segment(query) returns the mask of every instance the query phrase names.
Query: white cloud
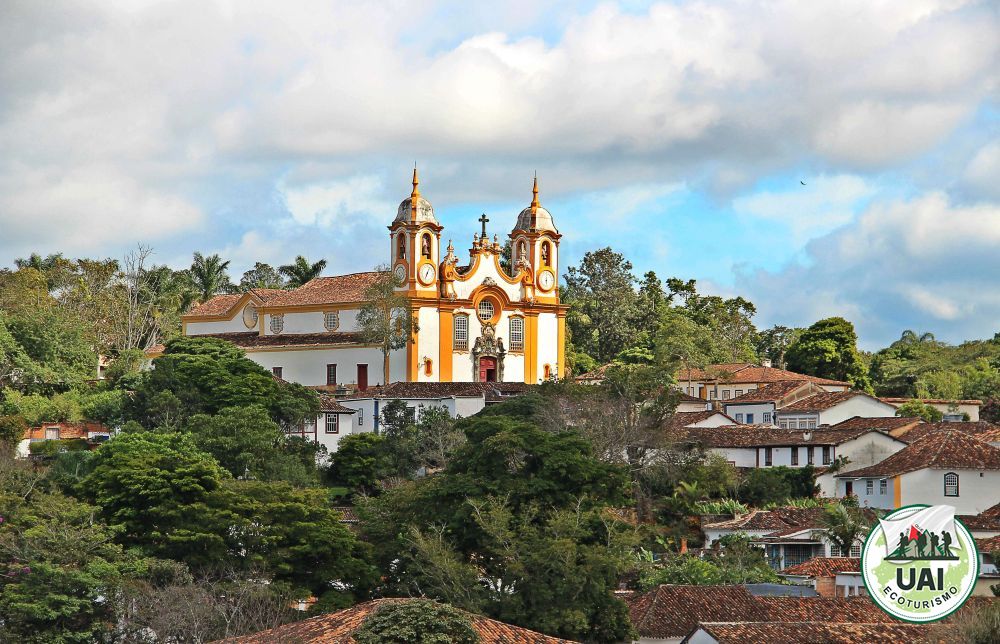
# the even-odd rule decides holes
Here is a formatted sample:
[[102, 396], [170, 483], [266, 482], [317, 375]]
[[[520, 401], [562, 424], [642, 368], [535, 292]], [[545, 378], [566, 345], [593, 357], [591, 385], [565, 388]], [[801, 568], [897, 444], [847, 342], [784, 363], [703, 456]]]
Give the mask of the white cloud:
[[934, 331], [943, 339], [955, 341], [978, 337], [990, 337], [1000, 329], [1000, 284], [995, 277], [1000, 274], [1000, 206], [993, 204], [959, 206], [940, 193], [930, 193], [914, 199], [872, 204], [856, 222], [807, 244], [808, 265], [796, 263], [778, 272], [746, 271], [738, 275], [737, 288], [747, 293], [760, 309], [763, 323], [808, 324], [822, 317], [841, 315], [854, 321], [866, 346], [880, 346], [894, 339], [906, 328]]
[[382, 182], [378, 176], [353, 176], [345, 180], [311, 184], [293, 187], [282, 182], [278, 187], [293, 218], [299, 225], [315, 225], [326, 228], [348, 224], [358, 216], [369, 217], [379, 221], [385, 220], [388, 214], [392, 212], [393, 204], [381, 197], [384, 193]]

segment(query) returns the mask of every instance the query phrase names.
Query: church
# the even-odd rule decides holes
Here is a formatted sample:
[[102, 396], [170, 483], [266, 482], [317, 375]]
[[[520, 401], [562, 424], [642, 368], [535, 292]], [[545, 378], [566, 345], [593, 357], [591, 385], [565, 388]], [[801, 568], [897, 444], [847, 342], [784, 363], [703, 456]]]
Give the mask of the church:
[[[402, 201], [388, 229], [388, 263], [396, 278], [398, 292], [408, 300], [416, 327], [408, 344], [389, 355], [389, 382], [505, 382], [534, 384], [563, 376], [565, 365], [565, 305], [560, 304], [558, 289], [560, 236], [550, 212], [540, 205], [536, 176], [531, 203], [512, 220], [510, 270], [502, 266], [503, 245], [496, 233], [490, 238], [485, 214], [478, 220], [483, 229], [472, 237], [467, 260], [460, 260], [450, 239], [443, 249], [443, 229], [430, 202], [420, 193], [418, 175], [414, 168], [411, 195]], [[366, 292], [378, 277], [377, 272], [363, 272], [317, 278], [293, 290], [255, 289], [245, 293], [218, 295], [194, 308], [181, 319], [186, 336], [211, 336], [228, 340], [243, 349], [249, 357], [283, 379], [309, 386], [342, 387], [361, 391], [384, 382], [383, 355], [379, 347], [365, 344], [356, 321]], [[380, 257], [372, 264], [385, 263]]]

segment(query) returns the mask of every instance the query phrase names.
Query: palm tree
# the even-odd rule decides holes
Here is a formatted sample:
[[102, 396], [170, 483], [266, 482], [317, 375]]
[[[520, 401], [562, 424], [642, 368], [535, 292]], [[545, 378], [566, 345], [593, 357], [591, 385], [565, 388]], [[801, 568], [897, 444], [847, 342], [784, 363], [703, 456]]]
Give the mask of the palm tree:
[[863, 535], [869, 531], [869, 526], [863, 513], [857, 508], [847, 506], [841, 503], [833, 503], [826, 508], [820, 519], [820, 523], [823, 528], [822, 532], [841, 552], [841, 556], [848, 557], [853, 544]]
[[287, 265], [283, 265], [278, 268], [278, 272], [288, 278], [288, 286], [293, 288], [301, 286], [319, 276], [327, 265], [327, 261], [323, 259], [310, 264], [306, 258], [300, 255], [296, 257], [294, 263]]
[[193, 256], [193, 262], [189, 273], [192, 283], [198, 294], [198, 302], [204, 302], [218, 293], [228, 291], [231, 287], [230, 279], [226, 271], [231, 261], [223, 261], [217, 253], [205, 258], [200, 252], [195, 252]]

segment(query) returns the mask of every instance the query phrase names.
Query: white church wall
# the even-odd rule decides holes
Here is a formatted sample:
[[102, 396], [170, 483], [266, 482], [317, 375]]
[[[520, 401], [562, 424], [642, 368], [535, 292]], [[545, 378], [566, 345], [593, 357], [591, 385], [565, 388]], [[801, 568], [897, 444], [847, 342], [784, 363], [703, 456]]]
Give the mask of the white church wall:
[[[418, 330], [418, 342], [415, 348], [417, 352], [418, 366], [417, 380], [423, 382], [436, 382], [440, 380], [440, 367], [439, 314], [435, 308], [423, 307], [418, 310], [417, 316]], [[431, 374], [427, 374], [424, 367], [425, 359], [430, 359], [432, 364]]]
[[359, 347], [345, 348], [306, 350], [269, 351], [248, 351], [246, 355], [270, 371], [274, 367], [282, 367], [282, 379], [308, 386], [326, 385], [326, 364], [337, 364], [337, 376], [338, 384], [357, 384], [357, 365], [368, 364], [368, 386], [380, 385], [382, 378], [382, 354], [378, 349]]
[[540, 313], [538, 317], [538, 346], [536, 372], [538, 379], [542, 379], [544, 375], [544, 365], [549, 364], [553, 377], [556, 373], [558, 360], [558, 319], [555, 313]]
[[257, 328], [248, 329], [243, 321], [242, 314], [238, 314], [231, 320], [222, 320], [206, 322], [186, 322], [186, 334], [190, 336], [208, 334], [238, 332], [247, 332], [256, 331]]
[[456, 295], [460, 299], [469, 299], [473, 291], [481, 286], [487, 277], [492, 278], [496, 285], [503, 290], [511, 301], [516, 301], [520, 299], [520, 284], [509, 284], [500, 274], [492, 254], [483, 253], [473, 276], [465, 281], [458, 281], [454, 283]]
[[[327, 332], [325, 325], [325, 312], [321, 311], [301, 312], [303, 313], [288, 312], [284, 313], [282, 334], [322, 333]], [[339, 313], [339, 324], [334, 332], [348, 332], [357, 330], [357, 309], [347, 309], [339, 310], [331, 308], [331, 312], [335, 310]], [[265, 324], [265, 334], [272, 335], [269, 324]]]

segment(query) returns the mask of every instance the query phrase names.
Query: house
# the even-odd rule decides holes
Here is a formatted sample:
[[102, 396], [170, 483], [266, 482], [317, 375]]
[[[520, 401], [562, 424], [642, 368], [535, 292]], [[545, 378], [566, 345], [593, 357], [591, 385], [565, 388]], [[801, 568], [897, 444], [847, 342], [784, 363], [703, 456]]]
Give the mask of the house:
[[969, 530], [974, 538], [987, 538], [1000, 535], [1000, 503], [997, 504], [975, 515], [970, 515], [956, 514], [956, 518], [960, 520]]
[[255, 289], [242, 294], [217, 295], [182, 316], [183, 335], [221, 338], [241, 347], [249, 358], [287, 380], [308, 386], [353, 384], [362, 392], [370, 385], [391, 382], [517, 382], [535, 384], [565, 375], [565, 317], [568, 306], [561, 304], [558, 288], [560, 235], [550, 212], [539, 203], [537, 178], [530, 204], [508, 220], [513, 255], [509, 269], [500, 263], [504, 245], [496, 234], [488, 234], [485, 215], [479, 219], [483, 229], [472, 237], [468, 259], [459, 259], [452, 244], [442, 244], [442, 227], [430, 202], [421, 194], [415, 169], [411, 194], [400, 203], [388, 226], [386, 259], [398, 283], [394, 291], [410, 301], [416, 325], [410, 342], [385, 357], [378, 345], [364, 340], [358, 320], [370, 288], [382, 278], [379, 272], [360, 272], [316, 279], [291, 290]]
[[[711, 547], [725, 535], [742, 534], [750, 538], [751, 543], [763, 548], [768, 563], [774, 570], [780, 570], [803, 563], [816, 557], [841, 557], [840, 551], [823, 533], [822, 515], [825, 511], [825, 506], [809, 508], [782, 507], [769, 510], [753, 510], [748, 514], [731, 519], [702, 525], [706, 547]], [[849, 557], [859, 557], [862, 542], [860, 538], [849, 551]], [[869, 522], [876, 520], [875, 513], [866, 510], [866, 518]]]
[[974, 422], [979, 420], [980, 409], [984, 403], [980, 400], [970, 399], [966, 400], [922, 399], [892, 397], [884, 397], [879, 399], [897, 408], [904, 403], [916, 401], [929, 405], [942, 412], [945, 421], [961, 421], [965, 420]]
[[998, 560], [994, 557], [994, 553], [1000, 553], [1000, 535], [988, 538], [979, 538], [975, 540], [980, 559], [979, 576], [973, 595], [990, 597], [994, 596], [991, 586], [1000, 584], [1000, 570], [998, 570]]
[[905, 447], [906, 443], [881, 431], [860, 425], [844, 429], [827, 428], [802, 430], [777, 428], [769, 425], [735, 425], [714, 427], [693, 427], [687, 430], [687, 439], [700, 444], [708, 450], [721, 455], [737, 467], [768, 467], [777, 466], [798, 467], [831, 465], [839, 456], [853, 463], [873, 464]]
[[806, 397], [779, 408], [776, 412], [776, 424], [781, 427], [804, 429], [817, 427], [823, 425], [833, 425], [856, 416], [869, 418], [878, 417], [894, 417], [896, 409], [874, 397], [859, 391], [840, 391], [838, 392], [826, 392]]
[[1000, 450], [961, 431], [941, 430], [927, 435], [874, 465], [843, 471], [822, 473], [816, 480], [824, 490], [832, 490], [837, 497], [855, 495], [861, 505], [876, 508], [892, 509], [914, 504], [945, 504], [955, 506], [957, 514], [976, 514], [997, 503], [1000, 498]]
[[859, 557], [815, 557], [802, 563], [787, 567], [777, 574], [792, 584], [808, 586], [816, 590], [819, 595], [825, 597], [846, 597], [868, 595], [861, 576]]
[[355, 420], [358, 414], [358, 410], [341, 405], [334, 396], [326, 393], [319, 392], [320, 410], [318, 416], [309, 419], [298, 426], [286, 431], [287, 436], [301, 437], [310, 441], [314, 441], [326, 448], [328, 454], [336, 453], [341, 437], [356, 433]]
[[695, 412], [708, 410], [712, 410], [712, 403], [706, 400], [692, 396], [683, 392], [680, 393], [675, 411], [680, 412]]
[[47, 441], [83, 440], [87, 442], [88, 448], [94, 449], [102, 443], [110, 438], [112, 433], [110, 429], [100, 423], [94, 422], [52, 422], [29, 428], [25, 433], [16, 450], [17, 458], [28, 458], [32, 452], [32, 443], [37, 444]]
[[[341, 610], [290, 623], [250, 635], [227, 638], [218, 644], [271, 644], [277, 642], [293, 642], [297, 644], [343, 643], [354, 642], [353, 635], [379, 608], [389, 605], [417, 601], [412, 599], [396, 598], [372, 600]], [[553, 637], [471, 613], [463, 611], [482, 644], [509, 644], [514, 642], [528, 644], [558, 644], [572, 641]]]
[[682, 368], [677, 371], [675, 378], [678, 387], [687, 394], [711, 401], [726, 401], [767, 385], [784, 381], [806, 381], [815, 383], [827, 391], [847, 391], [851, 388], [851, 383], [810, 376], [772, 367], [767, 363], [760, 365], [749, 363], [726, 363], [709, 365], [703, 368]]
[[703, 410], [701, 411], [687, 411], [689, 412], [678, 411], [671, 415], [667, 422], [667, 429], [673, 431], [679, 431], [685, 428], [706, 427], [717, 427], [733, 425], [735, 423], [734, 419], [721, 412], [710, 410]]
[[745, 644], [753, 642], [766, 642], [770, 644], [799, 644], [803, 642], [822, 642], [826, 644], [870, 644], [874, 642], [911, 642], [924, 641], [931, 631], [931, 626], [923, 624], [879, 623], [835, 623], [815, 621], [803, 622], [774, 621], [765, 623], [728, 622], [700, 623], [681, 641], [685, 644]]
[[627, 599], [631, 621], [639, 636], [634, 642], [645, 643], [678, 643], [701, 621], [745, 621], [762, 622], [768, 619], [766, 611], [754, 596], [743, 586], [731, 585], [705, 586], [683, 585], [660, 585], [645, 593], [634, 595]]
[[777, 427], [776, 416], [776, 411], [781, 408], [805, 398], [825, 392], [818, 384], [809, 381], [792, 380], [772, 383], [752, 390], [722, 403], [727, 414], [736, 419], [738, 423], [753, 424], [773, 424]]

